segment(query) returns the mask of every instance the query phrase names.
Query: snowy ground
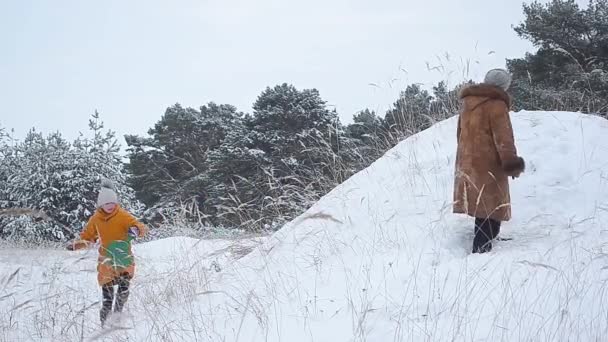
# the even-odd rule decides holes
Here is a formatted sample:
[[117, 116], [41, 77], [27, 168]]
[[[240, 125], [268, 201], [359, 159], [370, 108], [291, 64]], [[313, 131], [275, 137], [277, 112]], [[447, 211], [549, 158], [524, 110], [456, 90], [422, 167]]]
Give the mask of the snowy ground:
[[527, 163], [526, 173], [511, 183], [514, 219], [504, 224], [500, 234], [514, 240], [497, 242], [491, 254], [471, 255], [472, 219], [451, 214], [456, 117], [449, 119], [399, 144], [366, 170], [360, 172], [319, 201], [311, 209], [268, 239], [233, 241], [204, 241], [176, 238], [138, 245], [135, 250], [139, 266], [126, 312], [107, 329], [98, 329], [99, 290], [95, 281], [95, 252], [0, 250], [0, 341], [75, 341], [82, 340], [135, 341], [577, 341], [603, 341], [608, 335], [608, 244], [608, 121], [595, 117], [563, 112], [519, 112], [512, 115], [517, 147]]

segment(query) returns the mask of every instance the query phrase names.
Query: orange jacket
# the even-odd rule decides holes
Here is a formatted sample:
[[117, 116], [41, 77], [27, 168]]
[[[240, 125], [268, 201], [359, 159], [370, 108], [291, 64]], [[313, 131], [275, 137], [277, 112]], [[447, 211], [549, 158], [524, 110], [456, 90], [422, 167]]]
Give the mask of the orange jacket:
[[[112, 213], [108, 214], [100, 208], [93, 215], [89, 220], [84, 230], [80, 235], [80, 240], [75, 241], [73, 245], [74, 249], [82, 249], [99, 240], [100, 244], [99, 250], [98, 279], [100, 285], [110, 282], [121, 273], [128, 273], [132, 276], [134, 273], [134, 264], [124, 269], [116, 269], [104, 262], [107, 258], [106, 251], [110, 244], [116, 241], [127, 241], [128, 237], [128, 231], [130, 227], [137, 227], [139, 230], [139, 237], [143, 237], [148, 231], [147, 227], [140, 222], [123, 208], [118, 206]], [[132, 256], [131, 246], [129, 248], [128, 254]]]

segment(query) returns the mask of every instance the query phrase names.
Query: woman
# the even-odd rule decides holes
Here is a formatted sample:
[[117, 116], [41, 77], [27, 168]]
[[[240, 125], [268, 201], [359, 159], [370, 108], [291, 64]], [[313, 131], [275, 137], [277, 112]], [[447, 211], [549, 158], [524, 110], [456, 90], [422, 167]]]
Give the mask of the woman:
[[524, 160], [517, 155], [509, 113], [511, 100], [506, 91], [511, 84], [511, 77], [507, 71], [502, 69], [493, 69], [486, 74], [484, 83], [468, 86], [462, 89], [459, 96], [462, 101], [462, 106], [458, 121], [457, 134], [457, 150], [455, 175], [453, 212], [466, 214], [475, 218], [475, 235], [472, 253], [482, 253], [492, 251], [492, 241], [499, 233], [501, 222], [510, 220], [511, 214], [509, 183], [508, 177], [518, 177], [525, 169]]

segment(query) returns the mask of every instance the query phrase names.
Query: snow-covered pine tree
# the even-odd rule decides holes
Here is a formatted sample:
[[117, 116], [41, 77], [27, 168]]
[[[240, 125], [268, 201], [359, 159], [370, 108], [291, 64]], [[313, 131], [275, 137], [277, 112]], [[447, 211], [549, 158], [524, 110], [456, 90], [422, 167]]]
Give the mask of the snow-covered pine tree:
[[6, 140], [8, 136], [5, 128], [1, 126], [0, 127], [0, 160], [1, 162], [4, 152], [3, 152], [7, 145], [8, 145]]
[[264, 90], [255, 103], [253, 115], [246, 118], [242, 133], [238, 129], [227, 138], [219, 149], [211, 154], [213, 161], [212, 178], [222, 179], [214, 189], [220, 201], [215, 207], [219, 209], [218, 218], [229, 218], [227, 224], [241, 224], [251, 229], [274, 227], [292, 218], [317, 200], [323, 194], [348, 177], [349, 167], [343, 163], [340, 153], [340, 143], [344, 133], [335, 110], [329, 110], [316, 89], [297, 90], [293, 85], [281, 84]]
[[[306, 169], [312, 169], [331, 174], [327, 167], [331, 167], [339, 147], [339, 136], [341, 128], [336, 110], [329, 110], [316, 89], [305, 89], [300, 91], [293, 86], [285, 83], [272, 88], [268, 87], [258, 98], [253, 106], [254, 111], [250, 126], [254, 146], [267, 153], [273, 160], [273, 165], [279, 177], [296, 174]], [[314, 179], [308, 179], [303, 181], [314, 181]]]
[[59, 133], [54, 133], [45, 138], [41, 133], [32, 129], [27, 135], [23, 142], [16, 144], [9, 155], [5, 159], [5, 165], [9, 168], [6, 186], [2, 195], [5, 208], [33, 208], [40, 209], [54, 219], [54, 222], [34, 222], [30, 216], [16, 217], [3, 217], [0, 224], [2, 237], [21, 238], [32, 241], [43, 240], [61, 240], [72, 233], [72, 228], [64, 226], [66, 213], [64, 209], [58, 205], [61, 201], [61, 192], [59, 179], [69, 172], [69, 160], [71, 160], [70, 145]]
[[114, 131], [110, 130], [104, 131], [104, 125], [100, 118], [99, 114], [96, 110], [89, 121], [90, 138], [82, 134], [75, 140], [73, 150], [77, 160], [75, 171], [78, 172], [78, 176], [72, 180], [82, 192], [87, 201], [83, 208], [83, 215], [88, 216], [90, 211], [94, 210], [101, 180], [106, 179], [112, 183], [115, 190], [123, 207], [136, 215], [140, 215], [144, 207], [136, 198], [134, 190], [128, 185], [127, 172], [120, 156], [120, 148]]
[[353, 116], [353, 122], [346, 127], [346, 137], [348, 138], [343, 144], [342, 154], [346, 155], [342, 158], [346, 159], [355, 173], [368, 166], [379, 157], [384, 154], [387, 150], [393, 146], [386, 132], [383, 119], [377, 116], [375, 112], [368, 109], [364, 109]]
[[581, 8], [577, 2], [572, 0], [555, 0], [547, 3], [534, 2], [523, 5], [524, 21], [513, 28], [519, 37], [529, 40], [538, 50], [532, 53], [527, 53], [523, 58], [507, 59], [507, 65], [513, 76], [513, 82], [510, 90], [514, 97], [514, 110], [524, 109], [533, 110], [566, 110], [608, 114], [608, 0], [594, 0], [589, 2], [586, 8]]
[[231, 227], [243, 226], [250, 227], [255, 226], [262, 216], [264, 199], [272, 198], [271, 193], [264, 193], [269, 189], [260, 186], [268, 181], [263, 170], [272, 169], [272, 161], [267, 153], [255, 147], [252, 140], [252, 133], [246, 124], [251, 118], [246, 116], [245, 121], [236, 121], [228, 127], [226, 138], [218, 148], [209, 152], [209, 171], [206, 176], [210, 185], [205, 206], [205, 210], [213, 224]]
[[347, 131], [348, 135], [353, 138], [360, 140], [363, 142], [369, 140], [373, 136], [381, 135], [381, 133], [383, 126], [382, 118], [378, 117], [375, 112], [370, 110], [366, 108], [353, 116], [353, 123], [347, 126]]
[[8, 177], [9, 173], [8, 162], [6, 158], [11, 154], [11, 149], [7, 142], [7, 136], [5, 128], [0, 126], [0, 209], [4, 208], [8, 205], [5, 202], [4, 195], [3, 195], [6, 191], [5, 189], [7, 185]]
[[92, 138], [79, 137], [72, 145], [64, 139], [59, 132], [44, 137], [41, 133], [31, 130], [23, 141], [14, 145], [4, 160], [1, 173], [5, 175], [6, 182], [0, 193], [1, 203], [4, 208], [28, 208], [42, 210], [49, 218], [40, 221], [36, 216], [29, 215], [0, 217], [0, 237], [12, 239], [20, 239], [32, 242], [46, 240], [59, 241], [71, 238], [80, 230], [94, 211], [101, 178], [104, 177], [112, 180], [121, 199], [121, 203], [137, 214], [140, 205], [135, 201], [133, 191], [126, 186], [125, 175], [120, 162], [117, 145], [113, 132], [102, 133], [103, 126], [96, 112], [89, 126], [93, 134]]
[[386, 129], [396, 135], [398, 139], [409, 136], [427, 128], [433, 123], [430, 119], [431, 102], [433, 98], [431, 94], [416, 84], [412, 84], [407, 86], [405, 90], [401, 92], [399, 97], [392, 107], [386, 114], [384, 118]]
[[460, 100], [458, 98], [458, 91], [464, 86], [472, 83], [472, 81], [462, 83], [451, 89], [448, 86], [445, 81], [440, 81], [437, 85], [432, 87], [433, 93], [433, 99], [430, 105], [430, 115], [433, 123], [443, 120], [458, 114], [460, 104]]
[[168, 108], [159, 122], [149, 131], [149, 137], [126, 136], [129, 160], [128, 169], [132, 175], [131, 184], [137, 192], [137, 196], [148, 205], [150, 217], [160, 213], [165, 216], [186, 215], [199, 221], [201, 212], [208, 212], [207, 200], [211, 189], [216, 182], [209, 178], [208, 174], [211, 167], [208, 161], [208, 155], [222, 144], [231, 127], [240, 123], [243, 114], [237, 111], [235, 107], [227, 104], [217, 104], [210, 102], [199, 109], [185, 108], [178, 104]]

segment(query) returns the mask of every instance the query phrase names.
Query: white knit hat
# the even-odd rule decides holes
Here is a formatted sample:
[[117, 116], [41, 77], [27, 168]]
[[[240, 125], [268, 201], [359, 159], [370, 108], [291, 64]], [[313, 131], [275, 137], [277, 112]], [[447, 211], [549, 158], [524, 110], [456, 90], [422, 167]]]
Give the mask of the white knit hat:
[[97, 202], [97, 206], [100, 207], [108, 203], [118, 203], [118, 197], [116, 193], [113, 189], [112, 182], [106, 179], [102, 179], [101, 184], [101, 188], [99, 192]]
[[493, 70], [488, 71], [485, 77], [484, 82], [485, 83], [497, 86], [505, 90], [509, 88], [512, 79], [510, 74], [504, 69], [491, 69]]

